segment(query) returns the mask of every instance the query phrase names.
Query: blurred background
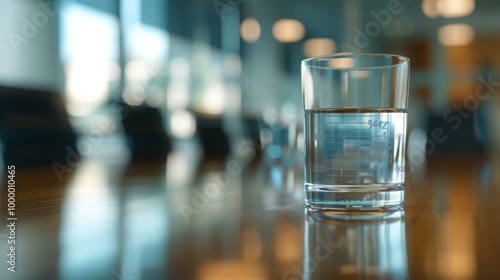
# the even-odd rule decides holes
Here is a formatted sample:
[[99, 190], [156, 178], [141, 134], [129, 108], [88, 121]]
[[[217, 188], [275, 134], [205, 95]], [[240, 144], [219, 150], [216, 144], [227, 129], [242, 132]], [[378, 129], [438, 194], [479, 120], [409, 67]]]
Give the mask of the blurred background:
[[[411, 89], [409, 127], [409, 148], [424, 154], [445, 151], [479, 151], [497, 146], [500, 131], [494, 126], [500, 79], [497, 75], [500, 53], [496, 50], [500, 45], [500, 2], [492, 0], [475, 0], [304, 1], [220, 0], [161, 1], [121, 0], [105, 1], [83, 0], [25, 0], [21, 1], [5, 0], [0, 5], [0, 132], [4, 162], [28, 165], [62, 163], [77, 157], [119, 157], [123, 159], [163, 157], [188, 145], [190, 151], [203, 157], [221, 157], [237, 153], [240, 144], [249, 142], [268, 159], [288, 163], [301, 153], [302, 135], [300, 61], [308, 57], [343, 52], [373, 52], [402, 54], [411, 58]], [[436, 128], [442, 129], [447, 137], [446, 144], [425, 142]]]

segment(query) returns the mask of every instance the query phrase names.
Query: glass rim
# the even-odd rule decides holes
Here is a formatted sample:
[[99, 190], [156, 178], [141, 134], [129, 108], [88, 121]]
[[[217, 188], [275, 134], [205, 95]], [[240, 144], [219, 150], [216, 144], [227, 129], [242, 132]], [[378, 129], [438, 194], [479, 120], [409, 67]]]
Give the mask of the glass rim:
[[[302, 60], [302, 65], [311, 68], [329, 70], [343, 70], [341, 71], [350, 70], [364, 70], [385, 68], [389, 68], [396, 67], [407, 64], [411, 61], [408, 57], [402, 55], [383, 53], [353, 53], [345, 52], [343, 53], [338, 53], [331, 55], [312, 57]], [[323, 66], [313, 65], [312, 63], [317, 61], [330, 60], [336, 58], [353, 58], [355, 57], [385, 57], [396, 58], [400, 59], [400, 62], [385, 65], [375, 66], [361, 66], [345, 67]]]

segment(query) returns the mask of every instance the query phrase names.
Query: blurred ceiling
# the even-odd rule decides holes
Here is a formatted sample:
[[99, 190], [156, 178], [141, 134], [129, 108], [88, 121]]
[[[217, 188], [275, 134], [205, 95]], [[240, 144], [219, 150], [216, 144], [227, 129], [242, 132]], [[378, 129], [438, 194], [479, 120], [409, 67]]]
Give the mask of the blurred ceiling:
[[[380, 1], [358, 0], [314, 0], [310, 1], [296, 0], [285, 0], [273, 1], [255, 0], [243, 2], [243, 15], [258, 18], [263, 14], [272, 15], [276, 20], [280, 18], [294, 18], [304, 23], [306, 30], [306, 37], [335, 37], [348, 27], [362, 26], [370, 21], [374, 20], [371, 11], [376, 13], [382, 10], [387, 10], [387, 6], [393, 4], [399, 4], [402, 9], [401, 13], [391, 15], [391, 21], [388, 26], [401, 24], [402, 19], [404, 25], [410, 26], [411, 36], [428, 35], [442, 26], [449, 23], [466, 23], [472, 26], [478, 34], [497, 32], [500, 21], [500, 1], [492, 0], [427, 0], [423, 1], [411, 0], [394, 0]], [[432, 7], [440, 2], [457, 3], [470, 1], [475, 2], [473, 12], [465, 17], [453, 18], [444, 18], [440, 16], [431, 19], [423, 13], [422, 2], [430, 2]]]

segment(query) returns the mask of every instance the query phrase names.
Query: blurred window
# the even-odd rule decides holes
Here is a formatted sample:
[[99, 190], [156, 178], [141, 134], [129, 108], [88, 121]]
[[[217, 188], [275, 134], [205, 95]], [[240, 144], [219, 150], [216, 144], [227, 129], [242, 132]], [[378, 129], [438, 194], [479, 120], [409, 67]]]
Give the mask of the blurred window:
[[107, 101], [111, 84], [119, 78], [118, 53], [118, 32], [119, 28], [118, 21], [116, 16], [76, 2], [68, 2], [62, 6], [61, 21], [61, 56], [65, 68], [67, 101], [68, 111], [71, 115], [80, 116], [87, 115]]

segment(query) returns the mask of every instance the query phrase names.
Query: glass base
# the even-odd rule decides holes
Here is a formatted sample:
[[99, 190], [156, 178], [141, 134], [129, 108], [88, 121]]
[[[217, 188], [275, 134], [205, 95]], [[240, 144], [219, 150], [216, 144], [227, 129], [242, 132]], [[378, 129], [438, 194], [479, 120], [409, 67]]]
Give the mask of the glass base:
[[404, 202], [404, 182], [397, 184], [381, 184], [359, 185], [331, 185], [305, 184], [305, 201], [306, 205], [312, 208], [320, 210], [364, 211], [390, 211], [402, 209]]

